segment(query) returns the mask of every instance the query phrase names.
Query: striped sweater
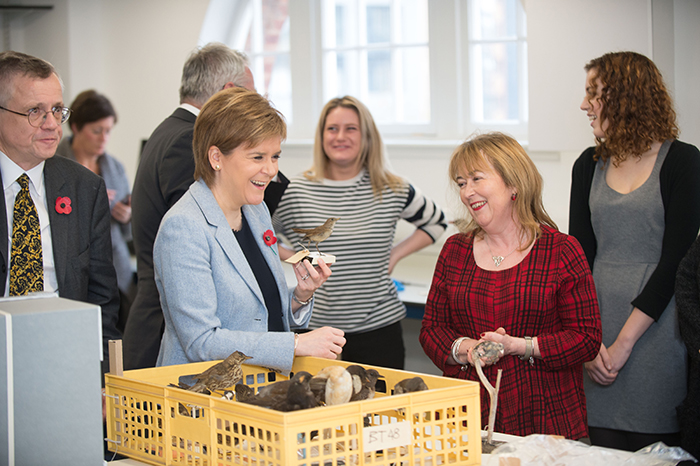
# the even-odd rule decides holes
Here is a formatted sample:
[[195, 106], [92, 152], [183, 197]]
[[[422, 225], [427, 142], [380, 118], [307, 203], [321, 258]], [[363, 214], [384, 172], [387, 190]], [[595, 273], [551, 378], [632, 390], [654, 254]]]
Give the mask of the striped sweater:
[[326, 180], [322, 182], [310, 181], [301, 176], [292, 179], [273, 217], [273, 224], [276, 231], [292, 242], [299, 251], [302, 235], [293, 232], [291, 228], [312, 228], [320, 225], [329, 217], [340, 217], [331, 236], [320, 244], [320, 251], [337, 256], [337, 261], [332, 267], [332, 275], [316, 293], [310, 329], [330, 325], [349, 333], [366, 332], [390, 325], [406, 317], [406, 310], [388, 273], [389, 260], [398, 221], [403, 218], [424, 231], [435, 241], [447, 229], [443, 210], [407, 182], [397, 192], [385, 187], [381, 199], [374, 197], [368, 172], [364, 170], [353, 179], [340, 181]]

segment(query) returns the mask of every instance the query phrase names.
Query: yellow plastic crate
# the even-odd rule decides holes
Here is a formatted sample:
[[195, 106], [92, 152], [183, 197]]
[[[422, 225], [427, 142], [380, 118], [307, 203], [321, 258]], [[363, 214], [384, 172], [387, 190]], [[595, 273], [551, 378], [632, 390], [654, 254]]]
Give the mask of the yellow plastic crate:
[[[285, 413], [169, 387], [169, 383], [177, 383], [179, 376], [200, 373], [218, 361], [127, 371], [123, 377], [107, 374], [106, 379], [108, 437], [111, 450], [144, 462], [157, 465], [218, 466], [240, 465], [257, 466], [341, 466], [359, 465], [388, 466], [479, 465], [481, 460], [479, 385], [473, 382], [377, 367], [381, 375], [375, 399]], [[243, 365], [246, 384], [257, 388], [287, 378], [259, 366]], [[352, 363], [309, 357], [297, 357], [292, 372], [304, 370], [314, 375], [324, 367], [335, 364], [346, 366]], [[429, 387], [428, 391], [399, 395], [390, 395], [393, 387], [399, 380], [420, 375]], [[382, 392], [382, 380], [387, 388]]]

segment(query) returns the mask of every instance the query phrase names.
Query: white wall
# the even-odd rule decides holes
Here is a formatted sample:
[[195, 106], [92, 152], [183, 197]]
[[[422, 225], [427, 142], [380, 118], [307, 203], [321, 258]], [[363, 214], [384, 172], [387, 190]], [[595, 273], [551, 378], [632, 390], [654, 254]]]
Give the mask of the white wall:
[[[587, 117], [579, 108], [584, 95], [585, 72], [582, 67], [591, 59], [612, 51], [632, 50], [646, 55], [653, 59], [664, 75], [668, 88], [675, 97], [682, 140], [700, 146], [700, 97], [697, 84], [697, 74], [700, 70], [700, 32], [696, 29], [700, 16], [700, 2], [694, 0], [525, 0], [528, 22], [530, 122], [528, 150], [545, 178], [545, 206], [563, 231], [567, 231], [568, 201], [571, 167], [582, 150], [594, 142]], [[542, 159], [543, 154], [558, 158], [558, 162], [551, 163]]]
[[[37, 3], [54, 5], [54, 10], [26, 14], [12, 21], [9, 48], [45, 58], [57, 68], [64, 82], [64, 100], [68, 106], [79, 92], [92, 87], [109, 97], [117, 111], [118, 121], [107, 149], [124, 163], [129, 176], [134, 179], [142, 139], [148, 138], [155, 127], [179, 105], [179, 86], [183, 63], [197, 44], [201, 26], [209, 0], [45, 0]], [[64, 134], [71, 132], [66, 124]], [[22, 4], [34, 3], [23, 0]]]
[[591, 144], [592, 140], [587, 117], [579, 108], [584, 95], [585, 74], [583, 67], [591, 59], [611, 51], [631, 50], [651, 56], [648, 2], [644, 0], [593, 0], [577, 1], [545, 0], [527, 0], [526, 9], [528, 28], [529, 100], [530, 114], [529, 143], [531, 150], [546, 151], [579, 150]]
[[[662, 70], [676, 98], [682, 139], [700, 146], [700, 94], [697, 83], [700, 72], [700, 0], [524, 0], [528, 22], [530, 135], [528, 149], [545, 179], [545, 206], [560, 228], [566, 232], [571, 165], [579, 153], [593, 142], [587, 118], [579, 109], [584, 87], [584, 63], [606, 52], [625, 49], [638, 51], [652, 57]], [[105, 93], [113, 102], [120, 117], [108, 149], [124, 162], [131, 178], [135, 174], [140, 143], [177, 106], [179, 82], [183, 62], [197, 43], [209, 0], [34, 0], [42, 4], [54, 4], [53, 10], [13, 18], [3, 38], [9, 37], [10, 48], [43, 57], [52, 62], [63, 76], [67, 104], [80, 91], [91, 87]], [[447, 208], [454, 204], [446, 174], [448, 161], [457, 141], [434, 144], [412, 144], [405, 141], [389, 141], [388, 152], [395, 170]], [[282, 170], [291, 176], [310, 166], [313, 124], [309, 126], [307, 140], [286, 143], [281, 164]], [[439, 245], [435, 245], [420, 258], [429, 278]]]
[[700, 0], [677, 0], [674, 2], [675, 72], [676, 109], [679, 119], [682, 139], [700, 147], [700, 87], [699, 83], [700, 75], [700, 16]]

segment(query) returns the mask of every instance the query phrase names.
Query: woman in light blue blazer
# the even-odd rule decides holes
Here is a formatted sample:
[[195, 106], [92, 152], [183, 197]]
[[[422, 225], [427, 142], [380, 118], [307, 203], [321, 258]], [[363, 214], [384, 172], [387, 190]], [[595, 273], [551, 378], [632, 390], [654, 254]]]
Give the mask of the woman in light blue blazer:
[[285, 373], [290, 371], [295, 355], [308, 355], [335, 359], [345, 342], [342, 331], [329, 326], [302, 334], [293, 333], [292, 329], [306, 327], [311, 315], [314, 291], [324, 283], [331, 273], [329, 267], [321, 262], [317, 268], [305, 261], [293, 269], [299, 284], [292, 291], [288, 290], [278, 253], [269, 212], [263, 201], [264, 190], [277, 173], [281, 142], [286, 136], [286, 126], [280, 113], [261, 95], [241, 88], [233, 88], [219, 92], [204, 105], [196, 121], [193, 140], [196, 181], [163, 218], [154, 246], [154, 272], [165, 320], [165, 328], [157, 362], [158, 366], [222, 359], [237, 350], [253, 358], [248, 363], [277, 369]]

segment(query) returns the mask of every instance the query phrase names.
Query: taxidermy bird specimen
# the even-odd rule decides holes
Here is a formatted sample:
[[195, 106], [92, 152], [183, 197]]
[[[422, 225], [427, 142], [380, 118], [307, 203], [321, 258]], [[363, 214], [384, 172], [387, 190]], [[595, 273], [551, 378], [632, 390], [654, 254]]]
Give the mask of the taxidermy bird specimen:
[[331, 217], [326, 220], [323, 225], [309, 229], [303, 229], [293, 228], [294, 232], [304, 235], [301, 241], [306, 241], [309, 246], [311, 242], [314, 242], [317, 250], [321, 255], [318, 245], [332, 234], [334, 227], [339, 218]]

